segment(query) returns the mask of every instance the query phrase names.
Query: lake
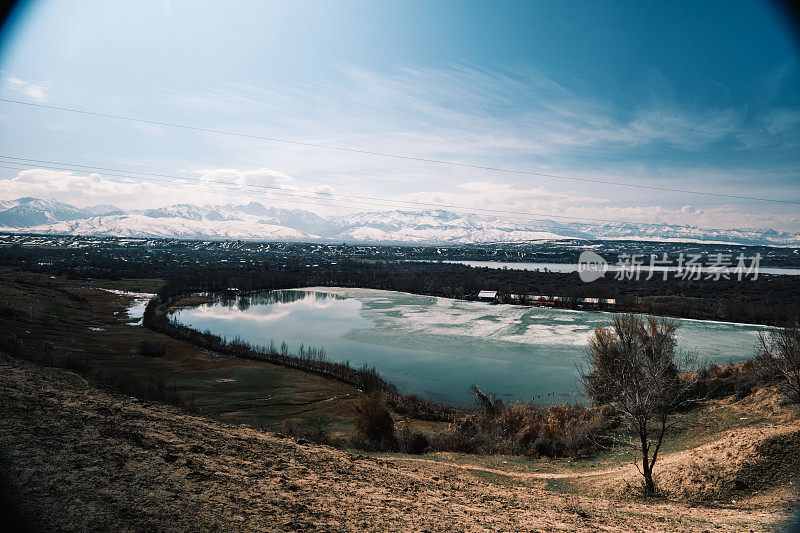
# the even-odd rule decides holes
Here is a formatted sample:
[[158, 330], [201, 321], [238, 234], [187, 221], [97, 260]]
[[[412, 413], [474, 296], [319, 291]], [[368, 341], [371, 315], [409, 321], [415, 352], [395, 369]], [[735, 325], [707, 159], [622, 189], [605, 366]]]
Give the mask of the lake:
[[[287, 343], [292, 352], [296, 352], [301, 344], [325, 349], [328, 359], [359, 367], [365, 364], [375, 367], [384, 379], [398, 387], [401, 392], [456, 406], [472, 405], [468, 389], [472, 383], [507, 400], [528, 400], [541, 394], [540, 404], [552, 401], [580, 401], [582, 397], [577, 380], [590, 334], [596, 326], [610, 324], [613, 313], [499, 305], [378, 290], [318, 287], [296, 290], [270, 291], [178, 310], [173, 315], [180, 323], [201, 331], [207, 330], [230, 340], [238, 336], [252, 344]], [[680, 349], [697, 351], [698, 362], [724, 364], [743, 361], [752, 357], [758, 332], [767, 329], [763, 326], [680, 319], [672, 319], [681, 325], [678, 338]]]

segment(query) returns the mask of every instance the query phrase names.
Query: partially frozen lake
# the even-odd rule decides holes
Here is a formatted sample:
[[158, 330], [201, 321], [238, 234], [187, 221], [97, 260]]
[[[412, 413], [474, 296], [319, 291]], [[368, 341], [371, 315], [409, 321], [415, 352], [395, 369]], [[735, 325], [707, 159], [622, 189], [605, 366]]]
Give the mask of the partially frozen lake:
[[[252, 344], [287, 343], [294, 353], [301, 344], [325, 349], [328, 358], [360, 367], [364, 364], [376, 367], [380, 374], [402, 392], [458, 406], [471, 405], [468, 387], [473, 383], [508, 400], [526, 400], [541, 395], [539, 402], [579, 400], [581, 396], [577, 380], [590, 334], [596, 326], [610, 324], [613, 313], [496, 305], [378, 290], [319, 287], [295, 290], [273, 291], [177, 310], [174, 315], [181, 323], [201, 331], [207, 330], [229, 339], [239, 336]], [[678, 334], [680, 348], [697, 352], [699, 362], [723, 364], [742, 361], [752, 357], [757, 334], [766, 328], [762, 326], [690, 320], [672, 319], [681, 325]]]

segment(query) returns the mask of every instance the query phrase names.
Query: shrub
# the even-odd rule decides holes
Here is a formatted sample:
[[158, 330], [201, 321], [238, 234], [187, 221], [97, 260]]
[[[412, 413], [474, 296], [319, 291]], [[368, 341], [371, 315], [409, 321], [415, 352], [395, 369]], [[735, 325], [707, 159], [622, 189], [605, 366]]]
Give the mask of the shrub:
[[[765, 371], [757, 359], [733, 365], [722, 366], [712, 365], [707, 368], [703, 368], [694, 373], [681, 375], [681, 379], [687, 384], [688, 400], [698, 400], [720, 398], [728, 396], [734, 396], [738, 399], [745, 397], [762, 384], [770, 384], [775, 382], [777, 377], [774, 372]], [[695, 403], [688, 403], [684, 406], [690, 409]]]
[[405, 426], [398, 438], [398, 443], [400, 451], [403, 453], [418, 455], [425, 453], [430, 445], [429, 439], [425, 434], [418, 432], [412, 432], [408, 426]]
[[164, 377], [152, 378], [147, 382], [132, 375], [105, 371], [95, 371], [94, 376], [100, 384], [125, 394], [145, 400], [174, 405], [190, 412], [197, 411], [192, 398], [188, 400], [181, 395], [174, 384], [169, 385]]
[[283, 424], [283, 430], [279, 433], [285, 436], [294, 438], [301, 444], [306, 441], [329, 446], [341, 448], [345, 447], [346, 441], [344, 438], [331, 435], [322, 419], [316, 418], [313, 429], [309, 430], [302, 430], [290, 419], [285, 420]]
[[437, 433], [431, 438], [430, 446], [433, 450], [465, 453], [508, 454], [536, 457], [542, 456], [551, 457], [577, 456], [592, 452], [608, 441], [610, 428], [614, 425], [613, 410], [607, 406], [590, 408], [576, 405], [553, 405], [549, 407], [539, 407], [532, 404], [518, 403], [506, 406], [490, 394], [486, 394], [473, 387], [473, 391], [482, 410], [469, 414], [445, 430]]
[[383, 395], [375, 394], [370, 394], [358, 401], [356, 405], [357, 415], [355, 421], [356, 434], [353, 443], [357, 447], [369, 450], [396, 450], [398, 443], [395, 433], [394, 422], [385, 402]]
[[58, 361], [59, 365], [69, 370], [82, 374], [89, 372], [90, 368], [88, 362], [84, 359], [79, 358], [73, 355], [67, 355]]
[[139, 343], [137, 353], [142, 356], [162, 358], [166, 356], [166, 346], [164, 342], [158, 341], [144, 340]]
[[52, 342], [48, 341], [43, 341], [39, 347], [38, 358], [39, 363], [45, 366], [55, 366], [62, 363], [61, 361], [57, 361], [55, 355], [55, 346]]
[[21, 355], [23, 350], [21, 341], [14, 333], [10, 333], [4, 337], [0, 338], [0, 350], [4, 351], [12, 355], [18, 356]]
[[759, 334], [759, 343], [756, 361], [766, 374], [781, 376], [788, 391], [790, 399], [796, 403], [800, 403], [800, 319], [789, 326], [775, 329], [767, 334], [763, 333]]

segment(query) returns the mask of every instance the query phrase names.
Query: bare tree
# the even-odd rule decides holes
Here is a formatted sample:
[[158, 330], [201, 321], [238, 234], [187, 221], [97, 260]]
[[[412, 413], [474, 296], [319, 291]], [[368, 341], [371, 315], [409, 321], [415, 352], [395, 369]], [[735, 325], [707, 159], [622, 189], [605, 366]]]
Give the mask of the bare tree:
[[760, 332], [756, 360], [769, 374], [782, 376], [788, 386], [792, 400], [800, 403], [800, 320], [789, 326], [771, 330], [768, 334]]
[[653, 478], [653, 470], [665, 437], [674, 423], [674, 414], [687, 400], [687, 382], [680, 377], [682, 362], [678, 360], [675, 333], [679, 325], [654, 317], [641, 318], [635, 315], [623, 315], [615, 318], [610, 327], [598, 327], [591, 338], [587, 356], [593, 371], [584, 377], [584, 385], [589, 396], [595, 404], [610, 404], [614, 406], [631, 435], [631, 440], [627, 444], [639, 447], [641, 454], [641, 468], [637, 457], [634, 462], [644, 478], [644, 492], [650, 496], [657, 491]]

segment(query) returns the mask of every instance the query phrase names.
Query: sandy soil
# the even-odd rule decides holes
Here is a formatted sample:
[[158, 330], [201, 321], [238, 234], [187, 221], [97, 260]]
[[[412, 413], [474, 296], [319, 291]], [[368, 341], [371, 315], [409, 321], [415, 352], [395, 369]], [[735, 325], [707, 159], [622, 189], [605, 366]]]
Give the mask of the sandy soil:
[[534, 486], [516, 486], [484, 480], [454, 465], [412, 462], [363, 456], [283, 438], [248, 427], [231, 425], [184, 414], [176, 409], [132, 399], [90, 387], [82, 377], [61, 369], [41, 368], [0, 354], [0, 459], [5, 466], [12, 500], [36, 528], [52, 530], [180, 531], [251, 530], [259, 531], [298, 530], [350, 531], [354, 530], [479, 531], [566, 530], [641, 531], [769, 530], [788, 515], [775, 507], [740, 509], [565, 496]]

